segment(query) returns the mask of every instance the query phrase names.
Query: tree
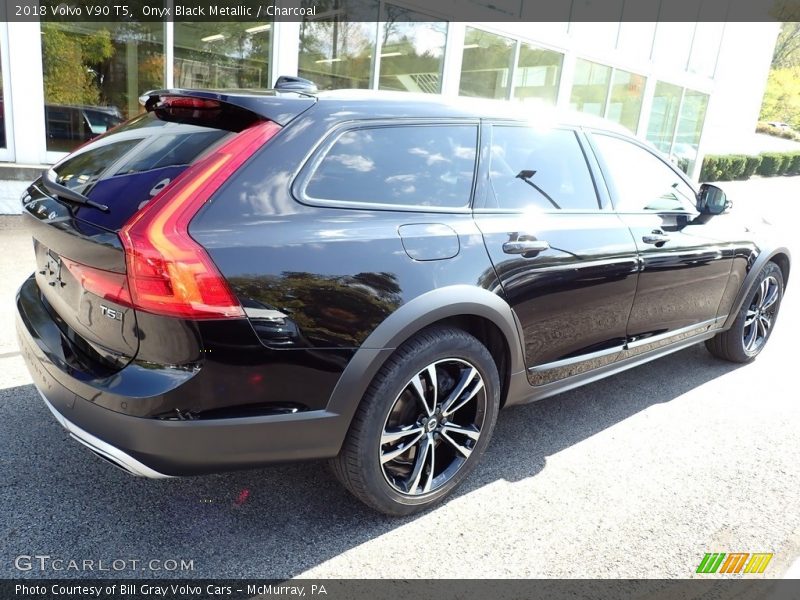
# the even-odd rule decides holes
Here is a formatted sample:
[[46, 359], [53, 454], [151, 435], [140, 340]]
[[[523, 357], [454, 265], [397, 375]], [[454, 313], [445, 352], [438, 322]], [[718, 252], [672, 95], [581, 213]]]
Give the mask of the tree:
[[775, 69], [794, 67], [800, 65], [800, 23], [796, 22], [787, 22], [783, 24], [777, 40], [773, 55], [772, 66]]
[[45, 102], [55, 104], [81, 104], [96, 105], [100, 103], [100, 83], [98, 79], [98, 71], [95, 67], [113, 56], [114, 50], [110, 34], [107, 30], [100, 30], [90, 35], [78, 35], [70, 33], [51, 23], [42, 23], [42, 35], [43, 70]]
[[794, 129], [800, 129], [800, 65], [790, 68], [774, 68], [770, 71], [761, 111], [761, 120], [766, 121], [788, 122]]
[[[783, 22], [774, 50], [772, 64], [761, 108], [760, 121], [775, 121], [789, 123], [794, 129], [800, 129], [800, 22]], [[797, 6], [792, 3], [779, 3], [779, 7], [787, 16], [792, 9], [796, 17]]]

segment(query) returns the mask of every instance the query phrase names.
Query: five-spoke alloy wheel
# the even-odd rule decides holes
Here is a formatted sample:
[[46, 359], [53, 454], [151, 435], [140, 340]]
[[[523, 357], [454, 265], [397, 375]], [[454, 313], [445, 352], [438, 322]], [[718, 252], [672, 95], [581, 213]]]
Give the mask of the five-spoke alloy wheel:
[[500, 380], [493, 356], [481, 342], [467, 332], [455, 328], [436, 327], [421, 332], [398, 348], [375, 376], [359, 407], [339, 456], [331, 461], [335, 475], [355, 496], [381, 512], [394, 515], [405, 515], [427, 508], [448, 495], [471, 471], [488, 446], [499, 408]]
[[469, 458], [480, 437], [486, 413], [486, 395], [483, 379], [475, 366], [462, 359], [449, 358], [432, 363], [412, 377], [394, 401], [387, 416], [380, 442], [380, 461], [385, 479], [397, 492], [413, 495], [426, 494], [439, 488], [452, 478]]

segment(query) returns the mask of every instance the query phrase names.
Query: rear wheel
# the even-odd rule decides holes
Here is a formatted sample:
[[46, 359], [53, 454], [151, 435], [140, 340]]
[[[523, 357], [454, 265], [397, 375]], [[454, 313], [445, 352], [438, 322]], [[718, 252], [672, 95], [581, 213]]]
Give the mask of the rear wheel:
[[783, 273], [775, 263], [770, 262], [764, 268], [757, 278], [744, 302], [736, 319], [730, 329], [705, 342], [712, 355], [732, 362], [743, 363], [752, 360], [761, 352], [773, 331], [784, 289]]
[[425, 509], [447, 496], [471, 471], [488, 445], [496, 420], [499, 404], [500, 386], [498, 373], [490, 353], [476, 338], [459, 329], [435, 328], [421, 333], [400, 347], [381, 369], [362, 400], [339, 456], [331, 461], [334, 473], [350, 492], [370, 506], [386, 514], [405, 515]]

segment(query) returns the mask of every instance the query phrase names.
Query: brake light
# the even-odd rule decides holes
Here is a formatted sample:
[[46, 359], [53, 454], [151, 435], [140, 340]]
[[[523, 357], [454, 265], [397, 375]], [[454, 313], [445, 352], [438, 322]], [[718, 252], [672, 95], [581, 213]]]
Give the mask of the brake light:
[[205, 158], [185, 171], [123, 226], [120, 233], [126, 256], [128, 285], [133, 306], [138, 309], [158, 314], [194, 319], [213, 319], [245, 316], [242, 307], [204, 249], [191, 238], [188, 231], [189, 222], [231, 174], [280, 130], [280, 126], [272, 122], [260, 122], [239, 134]]
[[78, 263], [68, 259], [62, 258], [61, 262], [69, 271], [82, 288], [104, 299], [126, 306], [132, 306], [125, 274], [103, 270]]
[[161, 98], [160, 102], [157, 104], [156, 109], [164, 108], [207, 109], [220, 109], [222, 105], [219, 101], [191, 97], [171, 96], [166, 96]]

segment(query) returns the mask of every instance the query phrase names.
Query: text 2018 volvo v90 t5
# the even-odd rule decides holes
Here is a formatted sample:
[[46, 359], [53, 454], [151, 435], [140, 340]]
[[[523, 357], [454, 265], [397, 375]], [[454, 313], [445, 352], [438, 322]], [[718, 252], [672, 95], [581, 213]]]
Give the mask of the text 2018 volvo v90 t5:
[[78, 149], [31, 184], [22, 200], [34, 240], [37, 270], [20, 288], [17, 298], [19, 343], [31, 374], [48, 407], [68, 432], [99, 455], [134, 474], [157, 477], [208, 473], [297, 459], [329, 458], [336, 476], [358, 498], [386, 514], [408, 514], [441, 500], [471, 472], [488, 445], [500, 407], [543, 398], [634, 366], [703, 340], [717, 357], [744, 363], [759, 354], [772, 332], [791, 266], [787, 249], [721, 215], [730, 206], [720, 188], [694, 185], [679, 171], [636, 139], [575, 117], [553, 118], [528, 109], [530, 120], [513, 118], [507, 105], [479, 104], [403, 94], [162, 90], [149, 93], [143, 113]]

